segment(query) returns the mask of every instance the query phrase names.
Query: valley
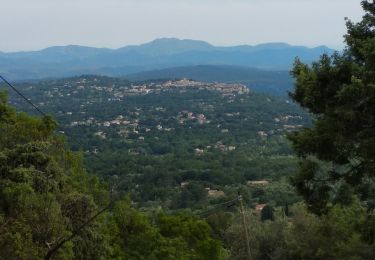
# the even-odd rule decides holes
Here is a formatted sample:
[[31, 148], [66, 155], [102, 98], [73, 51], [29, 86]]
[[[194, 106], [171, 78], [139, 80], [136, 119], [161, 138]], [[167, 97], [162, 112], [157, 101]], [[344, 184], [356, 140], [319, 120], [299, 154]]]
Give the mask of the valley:
[[3, 37], [0, 43], [0, 260], [26, 259], [159, 260], [375, 260], [375, 0], [319, 1], [190, 1], [134, 0], [78, 1], [15, 0], [2, 3], [1, 22]]
[[[209, 209], [211, 205], [237, 197], [239, 191], [245, 195], [247, 205], [254, 208], [258, 204], [267, 203], [275, 207], [298, 201], [298, 197], [286, 180], [295, 170], [297, 161], [290, 148], [286, 137], [288, 133], [309, 125], [310, 119], [309, 115], [288, 99], [259, 94], [240, 84], [210, 83], [184, 79], [134, 82], [121, 79], [97, 76], [81, 76], [79, 77], [20, 84], [20, 88], [39, 108], [53, 115], [59, 124], [59, 133], [66, 135], [71, 149], [82, 152], [85, 158], [88, 171], [110, 182], [114, 176], [122, 183], [119, 188], [122, 194], [129, 193], [133, 201], [141, 208], [161, 207], [167, 210], [189, 209], [198, 212]], [[36, 113], [22, 100], [10, 93], [11, 104], [26, 112]], [[248, 185], [249, 181], [267, 180], [267, 185]]]

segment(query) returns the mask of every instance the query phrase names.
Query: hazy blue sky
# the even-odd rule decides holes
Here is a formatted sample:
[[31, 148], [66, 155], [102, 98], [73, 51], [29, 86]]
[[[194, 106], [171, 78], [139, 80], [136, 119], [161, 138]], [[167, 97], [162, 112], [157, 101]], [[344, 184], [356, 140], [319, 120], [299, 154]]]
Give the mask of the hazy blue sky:
[[137, 44], [147, 42], [159, 37], [172, 37], [204, 40], [216, 45], [224, 45], [254, 44], [266, 42], [284, 42], [301, 45], [314, 46], [323, 44], [336, 48], [342, 46], [342, 36], [345, 32], [344, 17], [348, 17], [357, 22], [363, 14], [358, 0], [1, 0], [0, 29], [2, 33], [0, 44], [0, 51], [33, 50], [55, 45], [77, 44], [90, 46], [115, 48], [131, 44]]

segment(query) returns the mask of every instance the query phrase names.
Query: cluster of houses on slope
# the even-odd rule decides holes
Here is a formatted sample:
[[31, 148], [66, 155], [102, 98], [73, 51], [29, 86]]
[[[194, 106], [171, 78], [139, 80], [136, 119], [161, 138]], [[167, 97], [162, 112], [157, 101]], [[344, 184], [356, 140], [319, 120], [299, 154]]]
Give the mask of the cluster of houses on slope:
[[169, 81], [160, 84], [152, 83], [145, 84], [139, 85], [134, 85], [127, 87], [121, 87], [114, 91], [114, 96], [118, 98], [122, 98], [127, 96], [138, 95], [146, 95], [152, 93], [159, 93], [166, 90], [173, 89], [185, 89], [192, 88], [202, 90], [206, 90], [215, 91], [220, 93], [224, 96], [231, 96], [244, 94], [249, 93], [249, 89], [247, 86], [240, 84], [214, 83], [208, 83], [190, 80], [186, 79], [181, 79], [183, 80]]
[[213, 146], [209, 145], [205, 147], [205, 149], [197, 148], [194, 149], [196, 155], [200, 155], [204, 154], [206, 148], [207, 149], [211, 149], [214, 148], [219, 150], [223, 152], [230, 152], [235, 150], [236, 148], [236, 146], [232, 145], [226, 145], [219, 141], [214, 145]]
[[240, 94], [245, 94], [249, 93], [249, 89], [247, 86], [240, 84], [217, 83], [208, 83], [190, 80], [188, 79], [180, 79], [182, 80], [172, 81], [168, 81], [161, 85], [165, 88], [195, 88], [203, 90], [203, 89], [207, 90], [216, 91], [220, 93], [225, 96], [231, 96], [237, 94], [242, 95]]
[[181, 111], [180, 111], [177, 116], [177, 119], [180, 124], [184, 124], [184, 122], [189, 121], [196, 121], [200, 124], [209, 124], [211, 121], [207, 119], [205, 115], [203, 114], [195, 114], [192, 112], [185, 110]]

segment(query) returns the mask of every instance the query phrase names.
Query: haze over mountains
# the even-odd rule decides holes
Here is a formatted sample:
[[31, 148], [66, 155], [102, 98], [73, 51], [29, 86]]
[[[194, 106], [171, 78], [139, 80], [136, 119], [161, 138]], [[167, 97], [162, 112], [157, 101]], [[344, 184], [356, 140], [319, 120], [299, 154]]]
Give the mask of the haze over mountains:
[[[301, 46], [293, 46], [283, 43], [269, 43], [252, 46], [247, 45], [228, 47], [216, 47], [206, 42], [193, 40], [181, 40], [173, 38], [161, 38], [145, 44], [134, 46], [128, 46], [117, 49], [97, 48], [72, 45], [66, 46], [52, 47], [37, 51], [8, 53], [0, 52], [0, 73], [12, 80], [33, 79], [52, 77], [63, 77], [84, 74], [98, 74], [112, 76], [124, 76], [145, 71], [177, 67], [185, 67], [194, 66], [193, 71], [197, 69], [196, 65], [224, 65], [228, 67], [220, 67], [221, 74], [224, 68], [229, 69], [228, 65], [237, 67], [231, 68], [231, 74], [236, 68], [244, 71], [238, 67], [249, 67], [267, 70], [289, 70], [295, 57], [299, 57], [305, 62], [310, 62], [317, 59], [323, 53], [331, 54], [334, 50], [324, 46], [309, 48]], [[216, 80], [214, 71], [211, 71], [210, 79]], [[222, 74], [217, 76], [222, 78]]]

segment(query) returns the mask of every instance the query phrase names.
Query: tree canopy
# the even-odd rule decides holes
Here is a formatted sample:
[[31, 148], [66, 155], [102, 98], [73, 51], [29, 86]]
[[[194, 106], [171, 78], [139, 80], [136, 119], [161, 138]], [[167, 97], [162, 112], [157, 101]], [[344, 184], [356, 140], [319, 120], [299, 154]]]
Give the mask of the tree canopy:
[[347, 33], [345, 37], [346, 47], [342, 53], [336, 53], [332, 56], [324, 55], [319, 60], [311, 65], [305, 64], [296, 59], [292, 73], [296, 81], [294, 90], [291, 94], [292, 98], [314, 115], [314, 126], [289, 135], [295, 150], [302, 160], [300, 164], [299, 171], [292, 179], [293, 184], [305, 199], [309, 208], [319, 214], [324, 213], [329, 206], [335, 203], [349, 203], [353, 194], [360, 196], [372, 209], [375, 205], [374, 197], [375, 157], [375, 5], [373, 1], [361, 1], [365, 13], [361, 22], [357, 23], [347, 20]]
[[95, 176], [87, 174], [83, 166], [82, 156], [67, 149], [63, 138], [55, 133], [56, 123], [50, 116], [39, 118], [30, 116], [24, 113], [18, 113], [8, 105], [6, 95], [0, 91], [0, 259], [148, 259], [223, 259], [226, 253], [220, 241], [211, 237], [211, 228], [206, 222], [189, 215], [172, 216], [161, 213], [152, 218], [133, 208], [128, 198], [118, 200], [111, 209], [106, 185], [98, 180]]

